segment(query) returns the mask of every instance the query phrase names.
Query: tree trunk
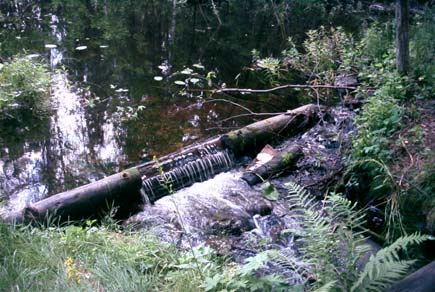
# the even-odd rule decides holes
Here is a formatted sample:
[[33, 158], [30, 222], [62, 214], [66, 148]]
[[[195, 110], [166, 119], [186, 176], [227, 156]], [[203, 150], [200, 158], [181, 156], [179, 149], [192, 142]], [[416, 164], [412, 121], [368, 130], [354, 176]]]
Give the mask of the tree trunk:
[[409, 69], [409, 4], [408, 0], [396, 0], [396, 7], [395, 11], [396, 17], [396, 62], [397, 70], [403, 74], [407, 74]]

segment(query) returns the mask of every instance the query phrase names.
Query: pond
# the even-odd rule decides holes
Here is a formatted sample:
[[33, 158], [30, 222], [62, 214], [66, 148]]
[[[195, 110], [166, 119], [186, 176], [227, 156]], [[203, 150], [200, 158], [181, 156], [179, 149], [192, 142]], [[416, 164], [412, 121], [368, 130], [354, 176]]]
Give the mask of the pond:
[[[329, 22], [318, 13], [325, 7], [304, 7], [299, 0], [292, 6], [273, 1], [267, 4], [263, 1], [142, 1], [136, 0], [114, 1], [107, 0], [69, 1], [24, 1], [15, 0], [0, 2], [0, 57], [5, 58], [18, 54], [34, 58], [44, 58], [53, 70], [51, 96], [54, 112], [49, 116], [37, 119], [23, 113], [13, 119], [3, 119], [0, 126], [0, 193], [8, 199], [8, 208], [18, 209], [29, 203], [45, 197], [98, 179], [127, 167], [179, 149], [184, 146], [250, 122], [256, 117], [230, 118], [247, 112], [239, 104], [256, 112], [281, 112], [299, 105], [297, 97], [279, 98], [275, 96], [219, 96], [206, 89], [206, 75], [216, 85], [259, 87], [258, 80], [247, 74], [239, 74], [251, 61], [254, 48], [266, 56], [276, 54], [284, 48], [287, 37], [291, 36], [300, 43], [306, 30]], [[188, 91], [181, 85], [193, 72], [203, 77], [191, 79]], [[346, 18], [337, 16], [334, 24], [346, 25]], [[357, 23], [347, 24], [349, 30]], [[223, 102], [223, 97], [233, 103]]]

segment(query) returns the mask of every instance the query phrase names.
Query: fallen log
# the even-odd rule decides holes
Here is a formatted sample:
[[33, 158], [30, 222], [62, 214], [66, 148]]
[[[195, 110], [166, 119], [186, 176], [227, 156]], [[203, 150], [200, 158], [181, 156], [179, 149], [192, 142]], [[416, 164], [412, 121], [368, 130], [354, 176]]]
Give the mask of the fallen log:
[[301, 158], [303, 155], [301, 148], [297, 145], [293, 145], [286, 149], [285, 149], [274, 156], [271, 160], [260, 166], [250, 171], [245, 172], [242, 176], [242, 179], [246, 181], [249, 185], [253, 185], [259, 183], [280, 172], [285, 171], [293, 167], [299, 158]]
[[107, 210], [112, 206], [118, 208], [117, 217], [125, 217], [148, 198], [151, 202], [180, 188], [189, 186], [195, 182], [207, 179], [220, 172], [227, 170], [231, 167], [231, 162], [225, 151], [229, 151], [237, 158], [245, 155], [252, 155], [268, 143], [279, 140], [290, 135], [299, 133], [311, 126], [317, 121], [320, 107], [310, 104], [268, 119], [251, 124], [239, 130], [230, 132], [225, 135], [211, 139], [203, 143], [190, 146], [180, 151], [164, 156], [158, 161], [151, 161], [78, 188], [51, 196], [38, 202], [30, 204], [22, 210], [8, 214], [5, 219], [9, 221], [17, 221], [40, 220], [48, 216], [56, 217], [62, 221], [93, 217]]
[[132, 207], [140, 205], [141, 197], [139, 190], [142, 185], [142, 179], [139, 171], [135, 168], [131, 168], [118, 173], [89, 184], [79, 187], [75, 189], [57, 194], [32, 204], [20, 211], [9, 214], [4, 220], [11, 221], [22, 222], [34, 220], [42, 220], [48, 216], [52, 216], [62, 221], [72, 220], [84, 218], [94, 217], [107, 211], [113, 206], [119, 208], [117, 214], [127, 213]]
[[224, 148], [230, 149], [236, 157], [247, 155], [251, 156], [255, 155], [268, 143], [279, 141], [287, 137], [304, 131], [310, 127], [319, 120], [319, 115], [322, 108], [313, 104], [309, 104], [290, 111], [286, 113], [257, 122], [244, 127], [238, 130], [232, 131], [221, 137], [221, 141]]

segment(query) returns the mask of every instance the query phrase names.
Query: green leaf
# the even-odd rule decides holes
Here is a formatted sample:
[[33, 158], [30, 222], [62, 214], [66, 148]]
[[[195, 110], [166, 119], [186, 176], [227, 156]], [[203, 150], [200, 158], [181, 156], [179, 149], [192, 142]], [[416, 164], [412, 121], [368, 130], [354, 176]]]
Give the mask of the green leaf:
[[279, 192], [277, 190], [270, 182], [264, 182], [261, 187], [262, 189], [262, 193], [265, 198], [269, 200], [274, 201], [278, 200], [279, 196]]
[[205, 291], [211, 291], [217, 289], [222, 277], [221, 275], [217, 274], [215, 274], [212, 278], [208, 277], [205, 280], [204, 287]]

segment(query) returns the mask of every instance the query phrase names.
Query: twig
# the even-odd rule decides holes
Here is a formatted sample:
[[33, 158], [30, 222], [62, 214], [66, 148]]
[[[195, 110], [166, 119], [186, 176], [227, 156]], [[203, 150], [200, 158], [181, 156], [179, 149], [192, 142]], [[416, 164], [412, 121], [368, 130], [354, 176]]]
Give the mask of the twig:
[[226, 102], [241, 108], [243, 109], [251, 114], [256, 114], [253, 111], [246, 107], [238, 103], [225, 99], [212, 99], [204, 101], [204, 103], [217, 102]]
[[405, 176], [408, 171], [413, 167], [414, 163], [414, 159], [413, 157], [406, 146], [406, 144], [399, 134], [399, 138], [403, 147], [407, 153], [410, 159], [411, 164], [406, 167], [401, 176], [398, 184], [400, 185], [398, 186], [402, 186], [402, 183]]
[[242, 117], [251, 116], [273, 116], [277, 115], [286, 114], [286, 112], [278, 112], [274, 113], [253, 113], [241, 114], [229, 117], [222, 120], [219, 122], [224, 122], [238, 118]]
[[[215, 91], [218, 93], [233, 92], [259, 93], [268, 93], [285, 89], [291, 88], [312, 89], [312, 90], [317, 89], [342, 89], [355, 90], [359, 88], [360, 87], [350, 86], [346, 86], [324, 85], [317, 85], [297, 84], [286, 84], [288, 85], [284, 85], [268, 89], [252, 89], [230, 88], [221, 88]], [[372, 87], [367, 87], [363, 89], [370, 90], [375, 90], [378, 88]]]

